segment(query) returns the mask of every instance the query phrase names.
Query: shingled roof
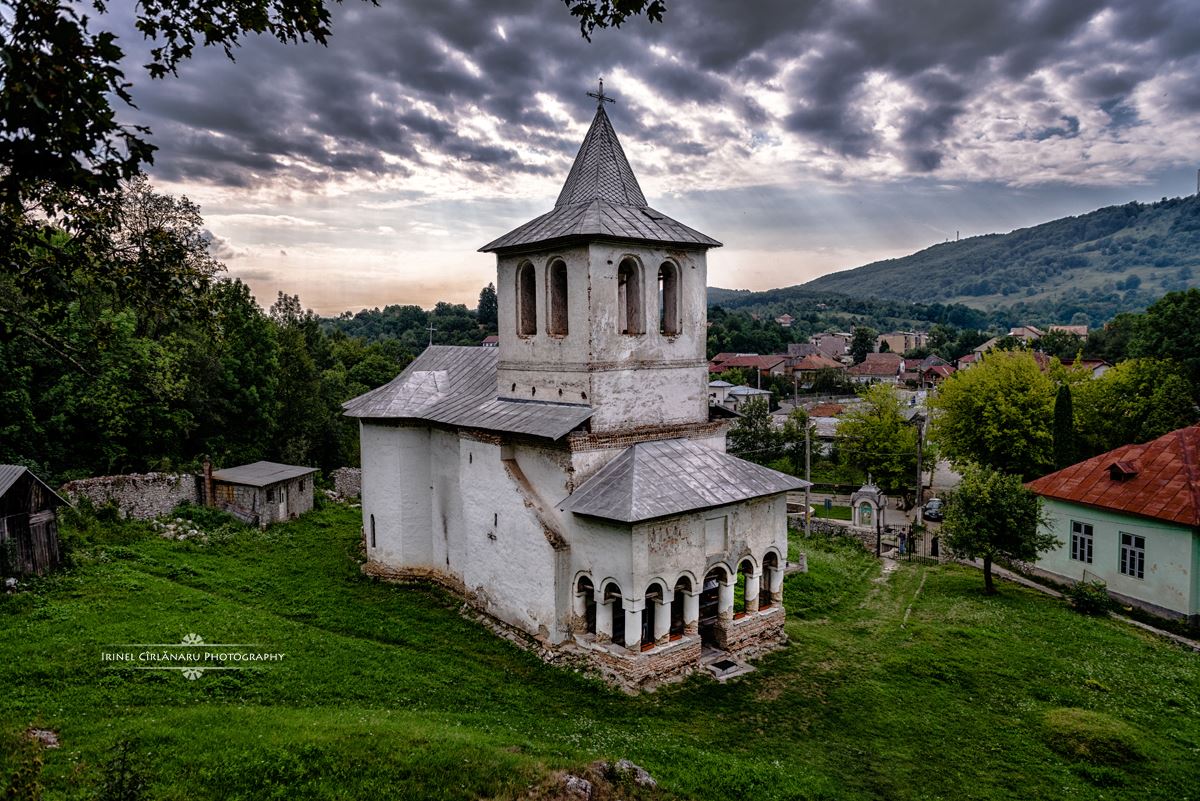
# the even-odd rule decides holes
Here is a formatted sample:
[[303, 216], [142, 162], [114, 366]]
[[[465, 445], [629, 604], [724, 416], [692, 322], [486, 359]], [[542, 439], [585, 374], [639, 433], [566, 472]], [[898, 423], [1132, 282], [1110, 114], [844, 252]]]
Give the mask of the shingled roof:
[[582, 239], [605, 238], [669, 244], [686, 247], [720, 247], [721, 243], [649, 207], [605, 110], [601, 103], [553, 209], [480, 248], [482, 252], [516, 251]]
[[1174, 431], [1148, 443], [1124, 446], [1029, 482], [1026, 486], [1041, 496], [1200, 528], [1200, 424]]
[[671, 439], [634, 444], [602, 468], [560, 504], [561, 510], [621, 522], [630, 523], [738, 502], [804, 488], [808, 482], [741, 459], [686, 439]]
[[506, 399], [498, 398], [496, 381], [498, 348], [484, 347], [434, 345], [429, 347], [391, 382], [344, 403], [343, 407], [345, 416], [363, 419], [411, 419], [472, 428], [558, 439], [592, 417], [593, 409], [588, 405]]

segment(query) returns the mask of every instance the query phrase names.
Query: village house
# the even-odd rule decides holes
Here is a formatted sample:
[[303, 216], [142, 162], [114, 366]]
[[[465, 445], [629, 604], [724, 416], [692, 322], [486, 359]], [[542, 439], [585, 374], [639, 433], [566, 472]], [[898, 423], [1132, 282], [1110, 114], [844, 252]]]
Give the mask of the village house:
[[718, 374], [731, 369], [744, 369], [748, 374], [757, 378], [763, 378], [786, 375], [789, 361], [788, 357], [784, 355], [771, 355], [719, 353], [709, 361], [709, 374]]
[[1059, 581], [1103, 581], [1115, 599], [1167, 617], [1185, 619], [1200, 626], [1200, 425], [1174, 431], [1148, 443], [1124, 446], [1029, 482], [1027, 486], [1043, 498], [1049, 530], [1060, 542], [1060, 546], [1039, 558], [1035, 570]]
[[847, 368], [842, 363], [824, 355], [817, 354], [805, 356], [794, 361], [791, 366], [792, 374], [801, 385], [811, 383], [821, 370], [835, 370], [840, 374]]
[[724, 404], [728, 396], [728, 391], [734, 387], [732, 383], [722, 380], [713, 380], [708, 383], [710, 404]]
[[886, 353], [868, 353], [865, 360], [861, 363], [850, 367], [846, 372], [852, 382], [862, 384], [885, 383], [896, 384], [900, 379], [900, 375], [905, 372], [905, 361], [899, 353], [884, 352]]
[[790, 328], [796, 319], [791, 315], [786, 313], [775, 318], [775, 322], [783, 328]]
[[745, 386], [733, 386], [727, 391], [724, 405], [734, 411], [739, 411], [750, 401], [756, 399], [765, 400], [770, 405], [772, 395], [771, 391]]
[[207, 504], [227, 512], [249, 524], [265, 528], [273, 523], [294, 519], [313, 509], [313, 475], [317, 472], [316, 468], [280, 464], [264, 461], [250, 464], [214, 471], [206, 464], [204, 496]]
[[818, 350], [822, 354], [831, 358], [837, 359], [848, 353], [851, 335], [847, 333], [821, 333], [813, 336], [810, 341]]
[[786, 493], [808, 484], [725, 453], [727, 418], [710, 409], [706, 347], [706, 251], [721, 244], [648, 206], [601, 101], [553, 210], [482, 247], [497, 256], [499, 348], [430, 346], [393, 381], [345, 404], [346, 415], [360, 419], [365, 573], [383, 578], [432, 580], [454, 589], [498, 628], [546, 658], [587, 664], [625, 687], [642, 686], [757, 653], [783, 642], [782, 584], [787, 554]]
[[57, 526], [56, 509], [68, 503], [25, 467], [16, 465], [0, 465], [0, 575], [42, 575], [57, 567], [61, 560]]
[[902, 354], [911, 350], [925, 347], [928, 335], [923, 332], [893, 332], [883, 334], [877, 337], [876, 350], [883, 351], [886, 342], [887, 349], [894, 353]]

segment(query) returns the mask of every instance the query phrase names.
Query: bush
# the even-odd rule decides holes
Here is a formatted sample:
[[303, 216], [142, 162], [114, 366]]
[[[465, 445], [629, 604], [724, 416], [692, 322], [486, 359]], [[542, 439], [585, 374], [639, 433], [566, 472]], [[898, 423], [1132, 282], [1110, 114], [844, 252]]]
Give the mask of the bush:
[[1108, 593], [1106, 585], [1103, 581], [1080, 581], [1066, 588], [1065, 594], [1071, 603], [1073, 608], [1083, 614], [1099, 616], [1107, 614], [1117, 606]]

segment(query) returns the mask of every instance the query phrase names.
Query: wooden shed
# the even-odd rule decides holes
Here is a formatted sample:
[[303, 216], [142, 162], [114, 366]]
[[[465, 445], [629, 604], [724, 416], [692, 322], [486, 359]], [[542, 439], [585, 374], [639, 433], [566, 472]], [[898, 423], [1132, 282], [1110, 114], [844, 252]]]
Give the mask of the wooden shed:
[[58, 566], [61, 560], [55, 509], [68, 503], [25, 467], [13, 465], [0, 465], [0, 573], [7, 575], [43, 574]]
[[316, 468], [260, 461], [254, 463], [211, 472], [211, 480], [206, 480], [206, 500], [209, 505], [225, 510], [247, 523], [265, 528], [272, 523], [293, 519], [313, 509], [313, 474], [317, 472]]

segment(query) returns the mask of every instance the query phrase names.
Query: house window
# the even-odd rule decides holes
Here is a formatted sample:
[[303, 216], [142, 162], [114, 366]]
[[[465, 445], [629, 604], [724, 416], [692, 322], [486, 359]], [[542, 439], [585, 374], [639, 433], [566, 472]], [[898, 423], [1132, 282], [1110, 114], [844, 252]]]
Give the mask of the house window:
[[1145, 547], [1145, 537], [1135, 535], [1121, 531], [1120, 538], [1121, 543], [1119, 568], [1121, 573], [1139, 579], [1144, 579]]
[[667, 261], [660, 266], [658, 277], [658, 291], [660, 305], [659, 328], [661, 335], [673, 336], [679, 334], [679, 275], [676, 266]]
[[526, 262], [517, 269], [517, 334], [524, 336], [536, 335], [537, 323], [535, 269], [532, 264]]
[[268, 488], [266, 491], [266, 499], [268, 503], [274, 502], [275, 498], [275, 494], [273, 489]]
[[568, 316], [568, 284], [567, 265], [561, 260], [556, 260], [550, 265], [548, 276], [550, 306], [549, 315], [549, 333], [558, 336], [564, 336], [569, 333]]
[[636, 335], [643, 333], [642, 290], [640, 266], [632, 259], [627, 258], [621, 262], [618, 271], [618, 321], [619, 329], [622, 334]]
[[1077, 521], [1071, 521], [1071, 559], [1089, 564], [1093, 563], [1093, 526]]

